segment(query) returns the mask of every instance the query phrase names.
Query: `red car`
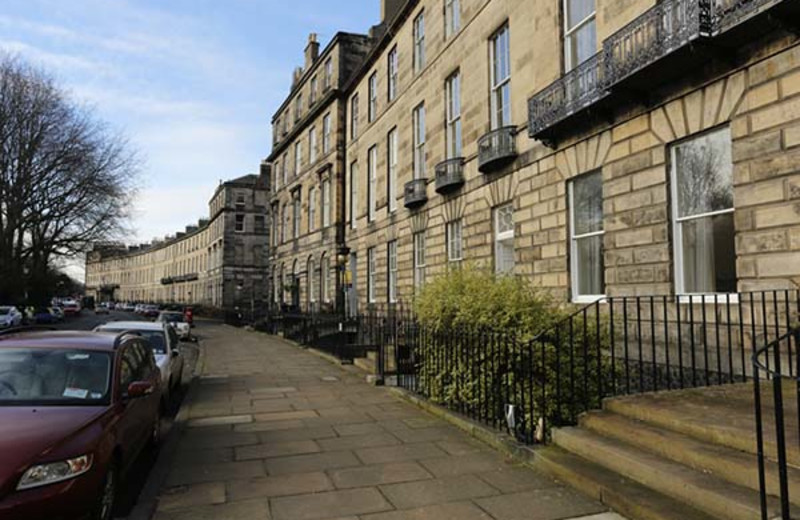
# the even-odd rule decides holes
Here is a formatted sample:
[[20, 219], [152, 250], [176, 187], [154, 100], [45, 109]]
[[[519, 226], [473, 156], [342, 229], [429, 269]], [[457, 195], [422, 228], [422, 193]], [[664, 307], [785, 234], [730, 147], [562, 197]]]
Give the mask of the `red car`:
[[141, 337], [127, 333], [51, 332], [34, 332], [0, 336], [0, 517], [4, 520], [67, 520], [78, 519], [107, 520], [111, 518], [119, 485], [143, 448], [158, 442], [159, 430], [160, 375], [150, 347]]

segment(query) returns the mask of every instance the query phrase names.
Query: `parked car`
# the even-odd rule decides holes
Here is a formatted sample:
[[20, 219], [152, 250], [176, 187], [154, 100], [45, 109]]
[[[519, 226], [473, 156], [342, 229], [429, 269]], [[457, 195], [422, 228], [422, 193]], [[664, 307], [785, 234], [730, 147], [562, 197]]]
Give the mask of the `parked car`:
[[52, 324], [57, 322], [58, 320], [51, 308], [45, 307], [39, 307], [34, 310], [33, 315], [33, 322], [36, 324]]
[[78, 303], [73, 301], [64, 301], [63, 304], [63, 308], [65, 316], [74, 316], [80, 313], [81, 309]]
[[23, 321], [23, 314], [14, 306], [0, 306], [0, 328], [7, 328], [20, 326]]
[[161, 372], [164, 406], [168, 405], [173, 391], [181, 386], [184, 360], [179, 348], [179, 339], [174, 329], [166, 322], [119, 321], [106, 323], [95, 328], [95, 331], [116, 332], [128, 331], [139, 335], [149, 342], [157, 364]]
[[0, 454], [0, 519], [9, 520], [88, 518], [92, 520], [109, 520], [112, 516], [119, 483], [124, 480], [132, 464], [149, 443], [157, 443], [160, 432], [159, 405], [161, 394], [159, 373], [149, 346], [143, 338], [133, 335], [84, 332], [27, 332], [0, 336]]
[[109, 309], [107, 305], [103, 303], [95, 306], [95, 314], [109, 314]]
[[191, 332], [190, 324], [186, 322], [184, 315], [180, 312], [170, 311], [161, 311], [155, 322], [167, 323], [174, 328], [180, 339], [191, 339], [190, 330]]
[[155, 318], [159, 315], [160, 311], [159, 307], [156, 305], [145, 305], [141, 314], [145, 317], [150, 318]]

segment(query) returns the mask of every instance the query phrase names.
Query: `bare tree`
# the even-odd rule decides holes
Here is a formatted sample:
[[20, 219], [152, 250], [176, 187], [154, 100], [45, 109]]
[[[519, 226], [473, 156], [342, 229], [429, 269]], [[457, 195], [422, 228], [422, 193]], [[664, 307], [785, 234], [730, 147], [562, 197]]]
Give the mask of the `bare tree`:
[[92, 242], [110, 239], [122, 231], [127, 220], [138, 169], [136, 159], [124, 138], [112, 132], [87, 109], [70, 100], [48, 75], [15, 57], [0, 56], [0, 301], [18, 301], [27, 294], [35, 300], [47, 296], [46, 274], [54, 259], [74, 256], [86, 250]]

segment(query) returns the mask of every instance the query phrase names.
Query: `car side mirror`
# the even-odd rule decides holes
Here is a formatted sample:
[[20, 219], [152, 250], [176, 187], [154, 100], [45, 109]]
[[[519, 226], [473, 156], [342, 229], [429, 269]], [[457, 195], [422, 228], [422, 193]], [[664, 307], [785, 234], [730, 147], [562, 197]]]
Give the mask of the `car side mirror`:
[[127, 399], [135, 399], [145, 397], [153, 393], [154, 389], [153, 383], [146, 381], [137, 381], [129, 384], [127, 391]]
[[176, 348], [174, 349], [172, 349], [171, 352], [172, 357], [177, 357], [180, 355], [180, 351]]

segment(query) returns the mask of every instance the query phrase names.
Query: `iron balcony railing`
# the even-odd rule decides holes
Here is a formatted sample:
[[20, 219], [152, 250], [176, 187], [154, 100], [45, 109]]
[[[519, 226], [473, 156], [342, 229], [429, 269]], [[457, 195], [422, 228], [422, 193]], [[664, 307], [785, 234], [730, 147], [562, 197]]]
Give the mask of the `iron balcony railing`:
[[437, 193], [443, 194], [450, 193], [459, 189], [465, 183], [464, 172], [464, 159], [460, 157], [446, 160], [436, 165], [435, 170], [435, 186]]
[[753, 17], [781, 4], [797, 3], [796, 0], [713, 0], [712, 11], [714, 29], [715, 33], [721, 33]]
[[404, 189], [404, 204], [406, 208], [412, 209], [417, 208], [425, 204], [428, 200], [427, 193], [427, 181], [426, 177], [421, 179], [415, 179], [406, 183]]
[[517, 157], [517, 152], [515, 139], [516, 133], [516, 127], [512, 126], [505, 126], [489, 132], [479, 139], [478, 144], [478, 169], [483, 173], [488, 173], [497, 170], [512, 161]]
[[606, 39], [603, 45], [605, 76], [610, 87], [633, 74], [651, 65], [671, 53], [702, 37], [709, 37], [712, 32], [712, 22], [710, 0], [666, 0], [659, 3]]
[[573, 69], [532, 97], [529, 101], [529, 133], [531, 137], [540, 137], [543, 132], [573, 115], [596, 103], [607, 96], [604, 61], [604, 53], [598, 53]]

